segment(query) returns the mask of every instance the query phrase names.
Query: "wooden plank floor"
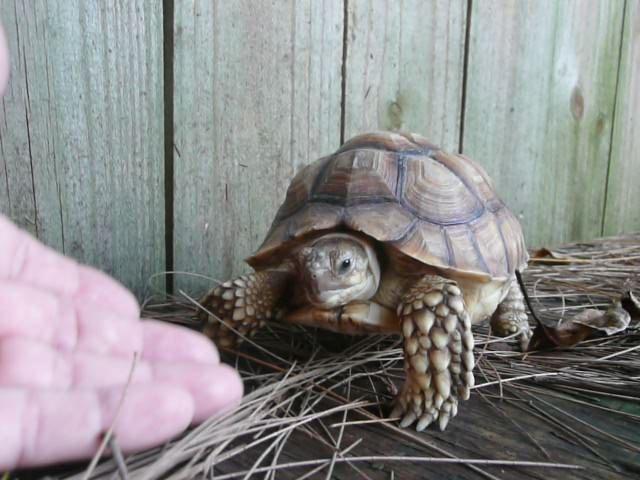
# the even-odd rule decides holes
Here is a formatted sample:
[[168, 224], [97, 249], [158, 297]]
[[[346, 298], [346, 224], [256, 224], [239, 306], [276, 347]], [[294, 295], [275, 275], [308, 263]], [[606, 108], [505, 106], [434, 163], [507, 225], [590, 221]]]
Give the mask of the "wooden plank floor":
[[[546, 395], [532, 399], [530, 404], [544, 412], [536, 414], [522, 401], [498, 400], [499, 389], [484, 388], [481, 394], [474, 392], [470, 400], [462, 405], [456, 418], [450, 423], [445, 432], [440, 432], [432, 427], [421, 433], [405, 430], [410, 434], [446, 450], [459, 458], [543, 462], [578, 465], [580, 469], [572, 470], [534, 467], [478, 466], [485, 473], [501, 479], [635, 479], [640, 477], [640, 423], [619, 413], [613, 413], [559, 398], [553, 399]], [[375, 460], [354, 463], [359, 471], [344, 463], [336, 464], [331, 478], [345, 480], [357, 478], [388, 479], [448, 478], [465, 479], [492, 478], [461, 464], [440, 464], [403, 461]], [[359, 441], [358, 446], [348, 452], [350, 457], [375, 456], [442, 457], [441, 453], [409, 438], [401, 438], [396, 431], [380, 423], [351, 426], [345, 429], [341, 444], [343, 448]], [[278, 461], [279, 464], [330, 458], [334, 451], [320, 444], [317, 439], [297, 430], [289, 440]], [[216, 467], [215, 474], [231, 473], [250, 469], [262, 450], [257, 449]], [[276, 478], [289, 479], [297, 478], [312, 470], [312, 466], [277, 471]], [[602, 405], [640, 415], [640, 405], [629, 402], [619, 402], [616, 406], [602, 400]], [[607, 432], [635, 445], [635, 449], [627, 448], [607, 438]], [[343, 422], [343, 413], [322, 419], [326, 426]], [[365, 420], [362, 416], [350, 412], [347, 421]], [[326, 468], [309, 478], [326, 478]], [[579, 421], [581, 421], [606, 433], [600, 434]], [[378, 407], [372, 407], [369, 412], [379, 416]], [[548, 402], [566, 413], [548, 407], [544, 402]], [[593, 397], [573, 397], [593, 402]], [[336, 428], [332, 431], [337, 438], [340, 429]], [[570, 419], [569, 414], [579, 420]]]

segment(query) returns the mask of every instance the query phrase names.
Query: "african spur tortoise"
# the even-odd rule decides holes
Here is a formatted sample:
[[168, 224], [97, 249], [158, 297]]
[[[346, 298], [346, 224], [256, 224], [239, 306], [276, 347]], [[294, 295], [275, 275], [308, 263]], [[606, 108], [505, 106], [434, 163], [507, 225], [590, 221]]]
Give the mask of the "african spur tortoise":
[[499, 335], [518, 333], [523, 346], [531, 335], [521, 293], [515, 280], [515, 269], [525, 269], [528, 258], [520, 223], [497, 196], [485, 170], [466, 156], [447, 153], [418, 135], [378, 132], [354, 137], [333, 154], [308, 165], [296, 175], [260, 249], [246, 261], [255, 271], [216, 287], [203, 298], [205, 332], [224, 347], [241, 339], [231, 328], [242, 335], [251, 335], [267, 321], [277, 319], [352, 334], [396, 332], [403, 336], [406, 380], [396, 399], [392, 417], [400, 417], [403, 428], [414, 423], [419, 431], [436, 421], [442, 431], [457, 412], [459, 399], [468, 399], [474, 380], [474, 341], [470, 326], [491, 317], [492, 330]]

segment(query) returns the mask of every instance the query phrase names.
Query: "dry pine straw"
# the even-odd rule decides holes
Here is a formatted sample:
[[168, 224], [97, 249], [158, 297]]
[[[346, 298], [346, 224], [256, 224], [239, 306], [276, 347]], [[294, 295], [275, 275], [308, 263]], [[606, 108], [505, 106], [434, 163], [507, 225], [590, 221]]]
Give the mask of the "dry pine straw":
[[[549, 461], [529, 461], [530, 457], [505, 460], [498, 450], [492, 458], [461, 458], [446, 440], [447, 433], [427, 435], [396, 427], [396, 422], [383, 416], [403, 377], [402, 356], [398, 337], [374, 336], [351, 339], [301, 327], [272, 324], [236, 351], [226, 352], [226, 360], [234, 363], [244, 377], [248, 392], [238, 409], [208, 421], [163, 448], [128, 457], [119, 475], [131, 478], [192, 478], [206, 476], [217, 479], [276, 478], [330, 478], [338, 465], [345, 464], [352, 470], [345, 478], [371, 478], [365, 469], [382, 463], [391, 473], [385, 478], [394, 478], [393, 466], [402, 462], [454, 464], [473, 470], [478, 478], [513, 478], [515, 472], [535, 470], [541, 475], [568, 476], [568, 469], [583, 468], [575, 462], [554, 462], [548, 450], [512, 415], [505, 419], [521, 434], [517, 441], [528, 439], [532, 449]], [[517, 351], [514, 339], [500, 339], [489, 335], [488, 326], [474, 327], [477, 361], [476, 382], [471, 401], [463, 403], [460, 409], [471, 408], [474, 395], [489, 404], [498, 417], [507, 415], [502, 411], [504, 404], [516, 405], [523, 413], [555, 425], [558, 436], [591, 452], [596, 460], [617, 470], [598, 448], [599, 441], [613, 444], [638, 456], [640, 444], [595, 426], [559, 407], [552, 401], [557, 398], [611, 415], [625, 415], [628, 422], [640, 423], [639, 412], [617, 411], [592, 398], [640, 402], [640, 334], [634, 328], [634, 320], [630, 329], [623, 334], [584, 341], [570, 349], [524, 354]], [[533, 260], [523, 276], [535, 309], [547, 324], [561, 321], [586, 308], [604, 308], [625, 289], [640, 292], [640, 235], [606, 239], [562, 247]], [[371, 426], [382, 429], [400, 444], [411, 444], [421, 455], [369, 455], [367, 436], [354, 429]], [[179, 323], [190, 323], [196, 301], [184, 292], [168, 302], [146, 304], [147, 314]], [[91, 478], [117, 478], [117, 464], [109, 458], [94, 469]], [[291, 462], [285, 453], [303, 437], [307, 458]], [[87, 474], [86, 470], [72, 478], [81, 478]]]

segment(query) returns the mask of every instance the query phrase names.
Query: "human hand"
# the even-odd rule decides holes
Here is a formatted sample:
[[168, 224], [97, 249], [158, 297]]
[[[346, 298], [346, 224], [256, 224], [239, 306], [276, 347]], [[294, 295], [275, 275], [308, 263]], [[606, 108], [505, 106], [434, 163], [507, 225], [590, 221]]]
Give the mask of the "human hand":
[[201, 335], [183, 328], [151, 320], [140, 320], [138, 305], [131, 293], [105, 274], [77, 263], [44, 246], [0, 215], [0, 471], [22, 467], [43, 465], [91, 457], [97, 449], [104, 433], [111, 427], [136, 351], [138, 360], [114, 429], [120, 447], [126, 452], [138, 451], [164, 442], [190, 425], [236, 405], [242, 395], [242, 384], [236, 371], [219, 363], [218, 353], [212, 343]]

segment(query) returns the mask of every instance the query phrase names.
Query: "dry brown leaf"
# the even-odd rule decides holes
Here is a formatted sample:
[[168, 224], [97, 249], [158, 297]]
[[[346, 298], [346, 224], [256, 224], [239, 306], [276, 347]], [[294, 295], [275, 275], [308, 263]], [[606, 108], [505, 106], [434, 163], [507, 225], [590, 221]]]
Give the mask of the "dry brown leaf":
[[629, 325], [631, 318], [629, 312], [621, 306], [621, 302], [615, 301], [606, 312], [598, 310], [590, 309], [585, 310], [576, 315], [570, 320], [574, 323], [580, 324], [605, 332], [608, 336], [625, 330]]
[[528, 350], [538, 350], [559, 347], [567, 347], [572, 346], [582, 341], [602, 334], [611, 335], [626, 330], [629, 325], [631, 317], [628, 311], [623, 308], [620, 301], [614, 301], [607, 311], [588, 309], [582, 311], [570, 319], [554, 327], [540, 325], [534, 332], [529, 344]]
[[527, 349], [528, 351], [548, 349], [558, 347], [565, 347], [574, 345], [588, 338], [598, 330], [583, 324], [567, 321], [555, 327], [543, 326], [536, 328], [530, 341]]
[[529, 259], [531, 262], [548, 263], [559, 263], [563, 264], [570, 263], [587, 263], [591, 261], [587, 259], [575, 258], [570, 255], [554, 251], [544, 247], [539, 249], [532, 251]]
[[530, 259], [553, 258], [558, 259], [567, 256], [553, 251], [545, 247], [534, 250], [531, 253]]

